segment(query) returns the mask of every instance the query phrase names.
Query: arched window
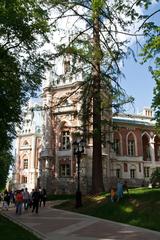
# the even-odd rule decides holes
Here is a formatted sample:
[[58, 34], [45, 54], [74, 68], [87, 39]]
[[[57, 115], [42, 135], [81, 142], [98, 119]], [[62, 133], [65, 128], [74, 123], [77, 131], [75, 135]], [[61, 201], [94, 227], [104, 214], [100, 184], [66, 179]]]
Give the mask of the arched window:
[[134, 137], [132, 133], [130, 133], [128, 137], [128, 156], [135, 156], [135, 141]]
[[155, 161], [160, 161], [160, 139], [157, 135], [155, 138]]
[[117, 155], [121, 155], [121, 145], [120, 136], [118, 132], [115, 132], [114, 134], [113, 149], [116, 154]]
[[142, 137], [143, 151], [143, 160], [146, 161], [151, 161], [150, 151], [149, 142], [149, 136], [145, 133]]
[[27, 140], [26, 139], [23, 143], [24, 146], [28, 146], [29, 144]]

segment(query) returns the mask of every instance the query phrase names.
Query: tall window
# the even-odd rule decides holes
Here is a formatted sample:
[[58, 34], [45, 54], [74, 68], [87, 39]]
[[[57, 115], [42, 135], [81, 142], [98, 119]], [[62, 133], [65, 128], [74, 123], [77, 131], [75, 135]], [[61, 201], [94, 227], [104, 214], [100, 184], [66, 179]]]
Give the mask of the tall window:
[[23, 163], [23, 167], [24, 169], [28, 169], [28, 159], [24, 159]]
[[135, 169], [130, 169], [130, 178], [133, 179], [135, 178]]
[[154, 144], [155, 156], [155, 161], [160, 161], [160, 137], [159, 136], [155, 136], [154, 140]]
[[63, 150], [67, 150], [70, 149], [71, 146], [70, 141], [70, 132], [68, 131], [63, 131], [62, 134], [62, 148]]
[[116, 154], [116, 155], [120, 155], [120, 140], [118, 139], [114, 139], [113, 148]]
[[128, 155], [131, 156], [135, 156], [135, 141], [134, 140], [130, 140], [129, 138], [128, 143]]
[[119, 178], [120, 178], [120, 169], [116, 169], [116, 177]]
[[150, 178], [150, 168], [148, 167], [144, 167], [144, 177], [148, 178], [149, 176]]
[[128, 172], [128, 167], [127, 163], [124, 163], [124, 172]]
[[149, 136], [148, 138], [147, 134], [144, 134], [142, 137], [143, 151], [143, 160], [146, 161], [151, 161], [150, 151], [149, 140]]
[[22, 183], [27, 183], [27, 177], [23, 176], [22, 177]]
[[64, 72], [65, 74], [69, 72], [70, 70], [70, 61], [66, 59], [64, 62]]
[[71, 175], [70, 166], [70, 164], [61, 164], [60, 167], [60, 176], [63, 177], [67, 177]]

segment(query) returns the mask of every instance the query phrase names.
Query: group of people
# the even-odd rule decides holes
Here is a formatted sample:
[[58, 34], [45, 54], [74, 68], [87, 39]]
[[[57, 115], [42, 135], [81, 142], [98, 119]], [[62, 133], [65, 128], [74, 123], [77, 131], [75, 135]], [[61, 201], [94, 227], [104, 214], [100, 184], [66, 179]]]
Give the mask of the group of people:
[[111, 198], [111, 202], [114, 202], [118, 201], [123, 198], [124, 192], [125, 190], [129, 196], [128, 184], [127, 186], [127, 181], [126, 181], [123, 183], [119, 181], [118, 180], [117, 187], [112, 187], [110, 193]]
[[32, 207], [32, 212], [34, 212], [38, 213], [39, 208], [43, 203], [43, 207], [45, 207], [47, 197], [46, 190], [47, 189], [36, 188], [34, 191], [34, 189], [29, 193], [27, 188], [19, 190], [17, 190], [13, 193], [14, 192], [9, 192], [6, 190], [1, 198], [2, 202], [3, 200], [2, 209], [8, 210], [11, 201], [14, 205], [15, 203], [16, 210], [16, 214], [20, 214], [22, 213], [22, 209], [24, 209], [24, 211], [26, 211], [30, 208], [31, 209]]

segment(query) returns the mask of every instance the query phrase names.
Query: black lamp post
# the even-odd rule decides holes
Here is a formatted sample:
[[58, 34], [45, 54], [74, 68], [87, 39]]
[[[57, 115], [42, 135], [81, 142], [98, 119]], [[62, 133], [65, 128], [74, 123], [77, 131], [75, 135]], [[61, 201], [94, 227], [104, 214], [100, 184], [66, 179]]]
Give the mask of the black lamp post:
[[81, 140], [78, 140], [74, 142], [73, 143], [73, 152], [74, 154], [77, 158], [77, 183], [76, 198], [76, 208], [78, 208], [82, 206], [82, 200], [80, 186], [80, 163], [81, 155], [84, 151], [84, 143], [83, 139], [79, 139]]

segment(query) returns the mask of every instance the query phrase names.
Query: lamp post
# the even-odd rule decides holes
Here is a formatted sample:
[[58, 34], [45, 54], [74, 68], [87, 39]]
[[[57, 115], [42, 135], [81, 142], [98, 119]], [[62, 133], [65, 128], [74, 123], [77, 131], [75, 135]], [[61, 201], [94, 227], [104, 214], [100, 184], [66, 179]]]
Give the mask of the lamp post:
[[81, 155], [84, 151], [84, 143], [83, 139], [77, 139], [77, 141], [73, 142], [73, 153], [77, 158], [77, 183], [76, 198], [76, 208], [78, 208], [82, 206], [82, 200], [80, 186], [80, 163]]

